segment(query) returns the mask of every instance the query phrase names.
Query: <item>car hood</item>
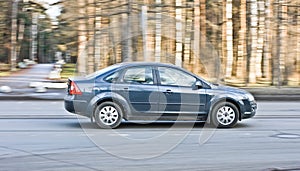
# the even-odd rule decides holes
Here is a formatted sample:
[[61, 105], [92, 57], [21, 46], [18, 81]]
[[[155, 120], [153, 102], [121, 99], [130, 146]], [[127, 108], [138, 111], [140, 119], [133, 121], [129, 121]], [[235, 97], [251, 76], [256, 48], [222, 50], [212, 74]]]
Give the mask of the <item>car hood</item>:
[[213, 84], [212, 89], [216, 90], [225, 91], [233, 93], [244, 94], [248, 94], [250, 93], [246, 91], [238, 88], [228, 86], [220, 85], [214, 85]]

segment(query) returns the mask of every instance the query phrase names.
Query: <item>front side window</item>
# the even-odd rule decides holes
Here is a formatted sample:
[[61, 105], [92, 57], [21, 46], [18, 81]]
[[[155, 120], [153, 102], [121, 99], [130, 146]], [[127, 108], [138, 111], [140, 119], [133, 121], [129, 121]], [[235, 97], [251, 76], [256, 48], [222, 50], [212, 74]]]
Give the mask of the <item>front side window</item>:
[[160, 77], [160, 81], [161, 85], [178, 86], [184, 86], [191, 87], [196, 82], [196, 78], [182, 71], [176, 69], [164, 67], [159, 67], [158, 69]]
[[152, 68], [148, 66], [144, 67], [136, 67], [130, 68], [126, 70], [123, 78], [123, 82], [127, 83], [140, 84], [152, 84], [154, 83], [153, 80]]

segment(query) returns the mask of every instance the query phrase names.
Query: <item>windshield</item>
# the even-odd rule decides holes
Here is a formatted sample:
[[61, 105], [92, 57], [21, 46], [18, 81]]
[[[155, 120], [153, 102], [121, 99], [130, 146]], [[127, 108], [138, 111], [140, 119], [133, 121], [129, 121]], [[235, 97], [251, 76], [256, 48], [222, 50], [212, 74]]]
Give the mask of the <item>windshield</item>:
[[114, 69], [118, 68], [120, 65], [121, 64], [114, 64], [116, 65], [112, 65], [110, 66], [97, 71], [86, 76], [87, 79], [90, 79], [102, 74]]

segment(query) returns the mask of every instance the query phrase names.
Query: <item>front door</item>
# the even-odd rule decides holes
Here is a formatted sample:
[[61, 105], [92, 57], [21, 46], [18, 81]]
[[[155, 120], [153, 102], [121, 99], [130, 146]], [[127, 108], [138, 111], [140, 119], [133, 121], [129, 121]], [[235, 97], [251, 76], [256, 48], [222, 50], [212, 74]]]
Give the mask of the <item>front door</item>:
[[206, 94], [206, 89], [201, 89], [195, 88], [195, 84], [197, 80], [197, 78], [181, 70], [175, 68], [163, 67], [158, 67], [159, 88], [160, 96], [159, 111], [165, 115], [182, 115], [180, 116], [189, 115], [205, 114]]

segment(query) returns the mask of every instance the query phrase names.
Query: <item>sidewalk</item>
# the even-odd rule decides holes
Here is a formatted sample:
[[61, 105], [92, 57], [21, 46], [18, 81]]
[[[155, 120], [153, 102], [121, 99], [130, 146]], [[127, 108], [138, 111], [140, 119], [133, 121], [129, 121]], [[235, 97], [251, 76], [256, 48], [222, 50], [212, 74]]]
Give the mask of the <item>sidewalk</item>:
[[244, 87], [246, 88], [241, 88], [249, 92], [254, 95], [255, 99], [261, 101], [300, 101], [300, 87], [283, 87], [279, 88], [275, 87], [256, 87], [258, 88], [252, 87]]
[[[0, 86], [7, 86], [11, 88], [11, 92], [6, 93], [0, 92], [0, 100], [36, 100], [40, 99], [51, 100], [62, 100], [65, 94], [65, 86], [61, 85], [65, 83], [59, 83], [58, 87], [56, 81], [50, 80], [48, 78], [49, 74], [53, 68], [55, 64], [36, 64], [30, 67], [13, 73], [9, 76], [5, 77], [0, 77]], [[42, 86], [46, 85], [46, 82], [48, 86], [51, 85], [51, 88], [47, 87], [45, 90]], [[46, 92], [38, 93], [38, 88]]]
[[[14, 73], [8, 77], [0, 77], [0, 86], [8, 86], [12, 88], [12, 92], [8, 93], [0, 93], [0, 100], [62, 100], [66, 94], [66, 83], [57, 83], [57, 81], [49, 80], [48, 77], [54, 65], [55, 64], [37, 64], [28, 68]], [[274, 87], [239, 87], [248, 91], [254, 95], [256, 100], [275, 101], [300, 101], [300, 87], [293, 87], [295, 88], [287, 87], [278, 88]], [[40, 92], [38, 93], [36, 88], [28, 87], [31, 85], [39, 86], [40, 83], [43, 83], [43, 86], [48, 85], [46, 92]]]

